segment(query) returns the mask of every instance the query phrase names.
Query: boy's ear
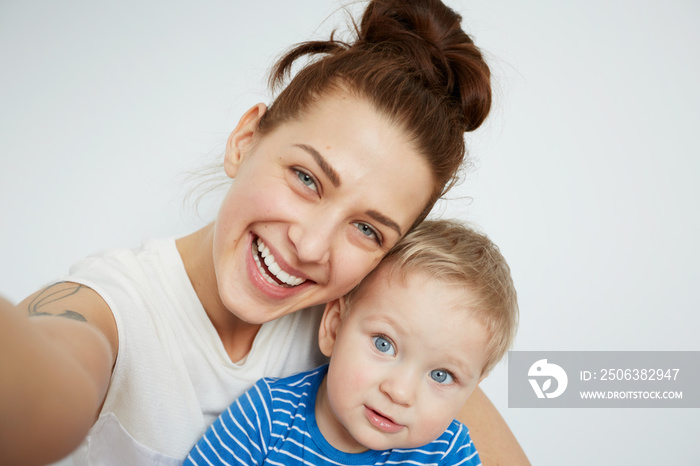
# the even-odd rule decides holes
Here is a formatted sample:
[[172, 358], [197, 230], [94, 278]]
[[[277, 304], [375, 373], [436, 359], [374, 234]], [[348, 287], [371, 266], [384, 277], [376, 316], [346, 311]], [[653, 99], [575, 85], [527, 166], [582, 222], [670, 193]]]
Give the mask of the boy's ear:
[[252, 141], [257, 128], [258, 123], [268, 108], [262, 103], [258, 103], [247, 111], [241, 118], [236, 127], [229, 136], [226, 147], [224, 162], [224, 166], [227, 176], [234, 178], [242, 161], [247, 153], [247, 149]]
[[342, 319], [341, 317], [345, 308], [345, 301], [342, 297], [326, 304], [319, 328], [319, 345], [321, 352], [328, 357], [331, 357], [336, 340], [338, 330]]

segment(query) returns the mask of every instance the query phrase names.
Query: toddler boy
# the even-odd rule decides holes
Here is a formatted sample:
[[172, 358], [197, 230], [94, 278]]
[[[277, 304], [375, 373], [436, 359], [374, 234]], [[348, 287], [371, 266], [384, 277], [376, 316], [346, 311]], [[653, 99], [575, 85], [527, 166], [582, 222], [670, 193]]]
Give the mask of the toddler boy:
[[227, 409], [192, 450], [184, 464], [388, 464], [407, 461], [417, 464], [481, 464], [466, 427], [454, 419], [475, 387], [505, 354], [515, 335], [518, 320], [517, 299], [507, 263], [490, 239], [454, 221], [425, 221], [398, 243], [369, 276], [345, 297], [326, 304], [319, 331], [319, 346], [331, 363], [314, 370], [279, 379], [263, 378]]

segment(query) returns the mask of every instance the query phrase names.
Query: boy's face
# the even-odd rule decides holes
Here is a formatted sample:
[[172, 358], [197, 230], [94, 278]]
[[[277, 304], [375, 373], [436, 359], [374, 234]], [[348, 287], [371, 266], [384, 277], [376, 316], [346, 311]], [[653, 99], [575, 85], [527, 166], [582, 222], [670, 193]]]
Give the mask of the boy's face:
[[382, 268], [356, 298], [349, 313], [340, 320], [341, 303], [328, 304], [319, 335], [321, 347], [326, 355], [332, 354], [328, 375], [317, 395], [316, 411], [319, 428], [331, 445], [344, 452], [359, 452], [367, 449], [412, 448], [424, 445], [439, 437], [454, 419], [472, 391], [478, 385], [487, 356], [485, 349], [488, 342], [487, 328], [468, 311], [472, 296], [469, 289], [439, 281], [419, 272], [411, 273], [403, 283], [398, 276], [392, 277]]

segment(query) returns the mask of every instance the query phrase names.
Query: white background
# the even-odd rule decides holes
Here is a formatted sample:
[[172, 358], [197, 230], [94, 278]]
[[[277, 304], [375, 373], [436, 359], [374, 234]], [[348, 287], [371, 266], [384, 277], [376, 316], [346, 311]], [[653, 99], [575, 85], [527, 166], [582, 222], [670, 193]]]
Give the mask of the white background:
[[[648, 1], [576, 1], [456, 0], [447, 2], [464, 16], [464, 26], [486, 54], [494, 72], [496, 99], [489, 123], [468, 138], [474, 167], [440, 212], [469, 219], [496, 240], [512, 267], [520, 301], [521, 325], [515, 350], [698, 350], [700, 261], [698, 200], [700, 97], [700, 3], [688, 0]], [[16, 302], [87, 254], [108, 247], [137, 246], [143, 238], [184, 235], [204, 223], [182, 203], [189, 189], [185, 173], [201, 167], [217, 156], [240, 115], [256, 101], [270, 101], [262, 79], [273, 58], [293, 43], [311, 38], [343, 20], [339, 14], [324, 22], [341, 4], [336, 1], [103, 2], [2, 0], [0, 12], [0, 293]], [[700, 416], [698, 409], [508, 409], [505, 363], [482, 385], [515, 433], [534, 465], [700, 464], [697, 440]]]

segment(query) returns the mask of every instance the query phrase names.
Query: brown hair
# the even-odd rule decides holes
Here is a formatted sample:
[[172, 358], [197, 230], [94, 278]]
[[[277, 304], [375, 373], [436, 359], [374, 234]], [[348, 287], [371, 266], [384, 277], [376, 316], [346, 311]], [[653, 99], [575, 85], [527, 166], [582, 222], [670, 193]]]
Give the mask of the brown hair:
[[488, 374], [504, 355], [513, 342], [518, 324], [518, 313], [517, 294], [510, 273], [510, 269], [499, 249], [488, 237], [473, 230], [454, 220], [427, 220], [410, 232], [390, 251], [377, 268], [346, 296], [346, 308], [350, 309], [353, 302], [379, 270], [388, 267], [390, 276], [396, 273], [402, 280], [412, 273], [420, 272], [433, 279], [468, 288], [476, 298], [469, 302], [465, 302], [465, 308], [474, 313], [486, 327], [490, 337], [487, 349], [487, 359], [481, 375]]
[[279, 94], [259, 123], [260, 134], [266, 134], [281, 124], [298, 116], [310, 108], [317, 99], [330, 92], [342, 90], [366, 99], [405, 131], [415, 146], [425, 157], [433, 172], [434, 189], [429, 202], [415, 224], [423, 220], [439, 197], [454, 185], [465, 154], [464, 132], [476, 129], [487, 117], [491, 103], [490, 71], [480, 52], [471, 39], [461, 28], [461, 16], [438, 0], [373, 0], [368, 5], [359, 24], [354, 23], [354, 41], [350, 43], [334, 39], [333, 33], [328, 41], [310, 41], [295, 46], [277, 62], [270, 75], [270, 85], [274, 91], [290, 74], [295, 61], [304, 56], [315, 57], [302, 68]]

